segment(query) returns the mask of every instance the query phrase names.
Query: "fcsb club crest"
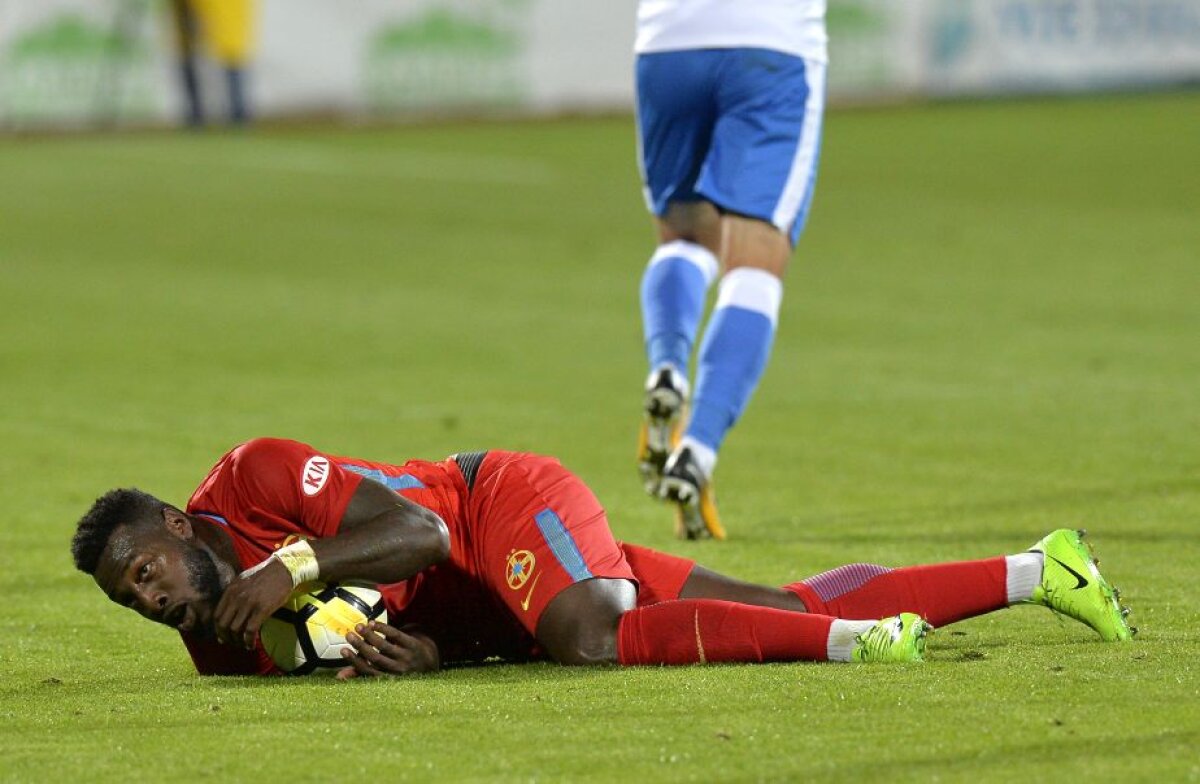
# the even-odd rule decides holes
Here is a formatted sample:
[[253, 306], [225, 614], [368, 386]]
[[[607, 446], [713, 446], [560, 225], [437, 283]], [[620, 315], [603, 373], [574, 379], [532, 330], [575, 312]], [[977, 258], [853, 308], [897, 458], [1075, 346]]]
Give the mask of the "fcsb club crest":
[[527, 550], [514, 551], [510, 553], [507, 560], [506, 577], [508, 586], [514, 590], [518, 590], [524, 586], [535, 569], [536, 561], [534, 554]]

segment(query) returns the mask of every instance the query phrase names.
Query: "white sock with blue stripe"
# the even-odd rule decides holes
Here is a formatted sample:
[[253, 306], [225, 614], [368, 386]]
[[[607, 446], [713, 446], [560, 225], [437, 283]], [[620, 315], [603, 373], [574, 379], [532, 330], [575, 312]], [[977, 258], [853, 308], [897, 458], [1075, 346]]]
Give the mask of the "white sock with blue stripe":
[[742, 413], [766, 366], [772, 345], [782, 298], [782, 280], [770, 273], [758, 268], [738, 267], [725, 274], [720, 282], [717, 302], [707, 326], [701, 348], [692, 414], [686, 433], [687, 438], [708, 446], [715, 452], [719, 449], [724, 436]]
[[707, 291], [718, 271], [718, 261], [710, 251], [697, 244], [679, 240], [660, 245], [650, 260], [641, 283], [641, 301], [646, 353], [652, 370], [670, 363], [686, 377], [688, 373], [692, 348], [704, 308]]

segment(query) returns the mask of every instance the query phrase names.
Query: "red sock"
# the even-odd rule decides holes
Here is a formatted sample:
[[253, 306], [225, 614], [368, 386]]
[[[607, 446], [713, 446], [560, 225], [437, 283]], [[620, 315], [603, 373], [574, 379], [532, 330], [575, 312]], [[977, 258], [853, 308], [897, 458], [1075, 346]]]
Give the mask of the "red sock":
[[851, 564], [784, 587], [801, 597], [809, 611], [845, 619], [875, 619], [907, 612], [916, 612], [936, 627], [993, 611], [1008, 606], [1006, 559], [1002, 556], [983, 560], [917, 566], [892, 569], [871, 564]]
[[830, 628], [834, 619], [820, 615], [801, 613], [718, 600], [688, 599], [663, 602], [630, 610], [621, 616], [618, 632], [618, 659], [622, 665], [666, 664], [671, 665], [716, 662], [758, 662], [769, 661], [826, 660]]

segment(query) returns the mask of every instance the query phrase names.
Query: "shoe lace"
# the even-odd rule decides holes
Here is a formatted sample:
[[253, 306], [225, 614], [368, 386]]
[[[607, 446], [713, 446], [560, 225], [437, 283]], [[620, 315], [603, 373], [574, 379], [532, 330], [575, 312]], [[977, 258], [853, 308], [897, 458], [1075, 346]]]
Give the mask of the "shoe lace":
[[1065, 601], [1059, 598], [1061, 592], [1055, 588], [1050, 588], [1045, 590], [1045, 601], [1044, 606], [1050, 611], [1061, 628], [1067, 628], [1064, 618], [1072, 618], [1072, 620], [1076, 620], [1074, 616], [1056, 606], [1059, 602], [1065, 603]]
[[857, 642], [862, 646], [864, 653], [863, 658], [869, 661], [882, 660], [891, 651], [894, 644], [900, 639], [899, 635], [893, 635], [892, 628], [896, 622], [891, 620], [890, 622], [880, 622], [865, 632], [858, 635]]

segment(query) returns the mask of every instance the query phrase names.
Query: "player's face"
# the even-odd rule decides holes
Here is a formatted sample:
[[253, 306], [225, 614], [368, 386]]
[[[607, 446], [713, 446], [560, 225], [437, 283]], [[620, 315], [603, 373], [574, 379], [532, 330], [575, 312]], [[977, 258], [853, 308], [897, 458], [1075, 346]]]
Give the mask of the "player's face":
[[135, 610], [148, 619], [183, 631], [206, 636], [210, 634], [213, 611], [222, 591], [217, 567], [210, 554], [193, 540], [186, 540], [155, 526], [124, 526], [115, 531], [102, 555], [95, 574], [96, 582], [112, 601]]

